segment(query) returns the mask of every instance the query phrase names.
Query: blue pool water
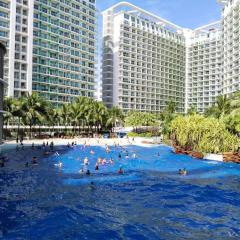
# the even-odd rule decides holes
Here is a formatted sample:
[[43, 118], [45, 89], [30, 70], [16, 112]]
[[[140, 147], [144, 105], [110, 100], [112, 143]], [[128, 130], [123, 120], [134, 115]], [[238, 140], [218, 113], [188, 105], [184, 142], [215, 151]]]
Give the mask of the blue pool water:
[[[50, 157], [43, 157], [43, 150], [26, 149], [17, 153], [13, 150], [8, 153], [10, 159], [4, 168], [0, 168], [0, 239], [11, 239], [15, 240], [30, 239], [36, 240], [47, 239], [138, 239], [240, 239], [240, 165], [208, 161], [200, 161], [187, 156], [173, 154], [171, 147], [162, 146], [150, 147], [127, 146], [129, 159], [125, 158], [125, 153], [119, 148], [111, 147], [111, 151], [108, 155], [103, 147], [90, 147], [96, 153], [92, 156], [88, 147], [84, 150], [79, 146], [69, 149], [65, 147], [58, 147], [53, 150], [60, 155], [52, 153]], [[94, 169], [97, 157], [114, 159], [114, 165], [100, 166], [98, 173]], [[89, 170], [93, 173], [89, 176], [79, 174], [79, 170], [83, 167], [83, 159], [88, 156], [90, 161]], [[25, 162], [31, 160], [32, 156], [39, 156], [39, 165], [26, 167]], [[185, 167], [188, 171], [188, 176], [181, 176], [177, 174], [179, 169]], [[121, 165], [124, 170], [124, 175], [118, 175], [117, 171]], [[55, 166], [60, 160], [63, 164], [62, 168]], [[90, 186], [90, 181], [94, 181], [94, 188]], [[137, 156], [136, 160], [131, 156], [135, 153]], [[120, 152], [122, 159], [117, 158]]]

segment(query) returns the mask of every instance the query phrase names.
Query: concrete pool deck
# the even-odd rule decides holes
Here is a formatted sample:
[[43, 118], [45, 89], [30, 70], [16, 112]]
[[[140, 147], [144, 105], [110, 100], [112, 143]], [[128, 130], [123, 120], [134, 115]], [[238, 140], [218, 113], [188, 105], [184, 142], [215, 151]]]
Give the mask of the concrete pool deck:
[[[55, 146], [66, 146], [69, 142], [70, 146], [72, 142], [76, 142], [78, 145], [82, 145], [86, 143], [87, 145], [96, 146], [103, 146], [105, 147], [106, 145], [113, 146], [116, 144], [123, 146], [131, 145], [131, 144], [144, 147], [150, 147], [155, 146], [160, 144], [158, 143], [154, 144], [154, 138], [147, 138], [135, 137], [133, 141], [133, 138], [113, 138], [109, 139], [101, 138], [80, 138], [76, 137], [74, 138], [65, 138], [67, 139], [59, 138], [40, 139], [36, 139], [24, 140], [23, 143], [24, 145], [29, 146], [33, 143], [36, 145], [42, 145], [44, 141], [45, 143], [48, 142], [48, 143], [53, 142]], [[3, 149], [5, 149], [11, 146], [12, 147], [16, 147], [17, 144], [16, 141], [14, 140], [10, 141], [6, 141], [3, 145]], [[18, 143], [19, 146], [21, 144], [19, 143]]]

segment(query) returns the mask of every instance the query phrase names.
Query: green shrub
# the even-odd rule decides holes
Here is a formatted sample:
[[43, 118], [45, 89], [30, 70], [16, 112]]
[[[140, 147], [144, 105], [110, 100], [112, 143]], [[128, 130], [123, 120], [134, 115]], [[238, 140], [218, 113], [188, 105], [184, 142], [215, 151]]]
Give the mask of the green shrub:
[[199, 115], [194, 115], [192, 116], [180, 116], [173, 120], [171, 124], [171, 132], [172, 140], [178, 145], [184, 148], [205, 153], [221, 153], [231, 151], [236, 151], [240, 142], [238, 138], [227, 130], [225, 125], [223, 121], [217, 119], [212, 117], [207, 118]]

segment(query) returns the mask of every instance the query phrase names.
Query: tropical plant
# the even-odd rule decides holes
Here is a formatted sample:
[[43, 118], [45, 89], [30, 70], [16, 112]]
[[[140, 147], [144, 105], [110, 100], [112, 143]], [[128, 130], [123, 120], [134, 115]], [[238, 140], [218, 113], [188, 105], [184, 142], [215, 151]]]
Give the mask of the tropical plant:
[[180, 146], [188, 150], [192, 150], [201, 152], [206, 153], [220, 153], [228, 151], [236, 151], [240, 142], [239, 143], [239, 139], [228, 131], [223, 121], [212, 117], [207, 118], [199, 115], [195, 115], [191, 116], [179, 116], [172, 121], [171, 128], [171, 136], [176, 145]]
[[30, 96], [29, 96], [23, 100], [23, 103], [22, 108], [25, 113], [23, 120], [24, 123], [29, 126], [30, 139], [32, 136], [32, 130], [34, 126], [42, 122], [45, 117], [47, 116], [48, 110], [48, 106], [47, 102], [40, 97], [37, 93], [34, 93]]
[[117, 126], [117, 124], [122, 124], [124, 120], [124, 115], [121, 109], [115, 106], [109, 110], [108, 113], [108, 119], [106, 123], [107, 126], [111, 126], [113, 128]]

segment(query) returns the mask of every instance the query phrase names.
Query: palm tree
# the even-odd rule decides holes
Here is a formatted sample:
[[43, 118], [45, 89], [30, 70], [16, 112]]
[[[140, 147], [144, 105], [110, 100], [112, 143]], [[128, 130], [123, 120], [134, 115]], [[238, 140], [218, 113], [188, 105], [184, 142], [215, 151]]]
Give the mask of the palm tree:
[[23, 106], [23, 111], [25, 111], [24, 122], [29, 126], [30, 132], [30, 137], [32, 137], [32, 128], [41, 120], [42, 122], [43, 117], [46, 117], [47, 115], [47, 102], [40, 97], [37, 93], [33, 93], [32, 95], [27, 98], [24, 99]]
[[69, 125], [70, 125], [70, 104], [63, 104], [61, 109], [60, 110], [60, 114], [59, 112], [60, 118], [60, 122], [64, 125], [65, 129], [65, 133], [66, 131], [66, 126]]
[[[52, 108], [51, 105], [48, 109], [47, 119], [46, 117], [47, 122], [51, 128], [52, 129], [52, 133], [54, 133], [54, 126], [59, 125], [60, 121], [60, 110], [55, 108]], [[42, 120], [44, 120], [43, 118]]]
[[229, 113], [230, 111], [230, 102], [229, 98], [225, 95], [221, 96], [218, 96], [217, 99], [216, 103], [217, 111], [218, 118], [220, 118]]
[[111, 108], [108, 112], [108, 119], [106, 124], [107, 126], [111, 126], [112, 128], [117, 126], [117, 123], [123, 123], [124, 117], [124, 115], [122, 111], [119, 107], [115, 106]]
[[189, 115], [193, 115], [197, 114], [197, 110], [196, 106], [192, 105], [188, 110], [187, 114]]
[[7, 126], [11, 118], [13, 117], [12, 114], [14, 106], [14, 100], [15, 99], [6, 97], [5, 99], [4, 97], [3, 106], [3, 110], [5, 111], [4, 116], [4, 124], [6, 124], [6, 126]]
[[97, 132], [99, 132], [102, 127], [105, 120], [108, 112], [106, 106], [101, 102], [99, 102], [95, 101], [94, 104], [94, 114], [93, 119], [92, 119], [97, 129]]
[[70, 109], [69, 116], [71, 120], [71, 123], [73, 127], [73, 131], [75, 135], [76, 128], [79, 123], [80, 111], [79, 105], [75, 102], [71, 104]]
[[215, 105], [212, 106], [205, 111], [204, 115], [208, 117], [211, 116], [218, 118], [218, 119], [223, 118], [223, 117], [231, 112], [231, 102], [229, 98], [225, 95], [221, 95], [223, 96], [218, 96], [216, 101]]
[[176, 112], [176, 103], [172, 100], [170, 100], [167, 104], [165, 111], [169, 114], [172, 114]]
[[16, 138], [18, 139], [19, 137], [20, 125], [24, 116], [25, 116], [25, 111], [24, 113], [23, 106], [24, 100], [25, 99], [21, 98], [17, 100], [15, 99], [13, 100], [14, 106], [12, 110], [12, 115], [17, 118], [17, 126], [18, 124], [17, 134]]
[[230, 101], [231, 113], [236, 114], [237, 111], [239, 114], [240, 110], [240, 91], [238, 92], [236, 92], [231, 98], [230, 96]]

